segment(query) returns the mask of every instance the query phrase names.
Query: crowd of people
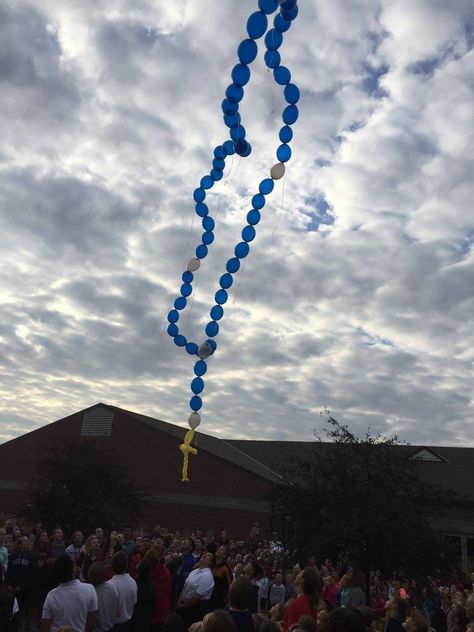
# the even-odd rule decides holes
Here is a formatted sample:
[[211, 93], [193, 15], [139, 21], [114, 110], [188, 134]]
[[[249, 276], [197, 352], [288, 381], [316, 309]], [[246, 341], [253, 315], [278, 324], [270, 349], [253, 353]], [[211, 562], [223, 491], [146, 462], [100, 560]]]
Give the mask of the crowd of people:
[[217, 535], [196, 530], [185, 537], [157, 525], [152, 529], [133, 529], [129, 525], [118, 531], [98, 528], [86, 537], [79, 529], [66, 538], [60, 526], [49, 533], [39, 525], [19, 525], [11, 518], [0, 528], [0, 632], [209, 632], [430, 632], [474, 632], [474, 572], [462, 581], [455, 573], [448, 581], [430, 577], [415, 580], [399, 575], [385, 579], [376, 571], [370, 573], [370, 582], [346, 561], [333, 562], [327, 558], [322, 564], [310, 557], [304, 567], [293, 563], [291, 553], [275, 540], [263, 540], [253, 525], [246, 540], [234, 540], [224, 530]]

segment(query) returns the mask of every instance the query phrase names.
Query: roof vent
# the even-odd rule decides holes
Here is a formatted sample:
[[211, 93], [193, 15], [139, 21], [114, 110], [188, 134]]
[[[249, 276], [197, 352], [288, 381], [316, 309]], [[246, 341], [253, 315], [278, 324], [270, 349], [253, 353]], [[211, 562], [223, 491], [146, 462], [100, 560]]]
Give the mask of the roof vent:
[[95, 408], [95, 409], [88, 411], [84, 414], [81, 432], [81, 436], [87, 437], [111, 436], [113, 417], [113, 411], [105, 408]]
[[426, 448], [422, 448], [410, 457], [410, 460], [422, 461], [439, 462], [445, 462], [447, 461], [434, 452]]

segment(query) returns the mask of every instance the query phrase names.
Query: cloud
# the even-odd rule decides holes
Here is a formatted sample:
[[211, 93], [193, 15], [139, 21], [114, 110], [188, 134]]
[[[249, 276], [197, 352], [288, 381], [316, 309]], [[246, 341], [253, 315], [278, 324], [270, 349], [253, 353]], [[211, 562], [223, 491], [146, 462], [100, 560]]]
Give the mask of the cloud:
[[[286, 35], [281, 54], [302, 94], [287, 173], [267, 199], [250, 252], [232, 286], [204, 389], [203, 431], [242, 438], [311, 439], [322, 423], [319, 412], [324, 406], [356, 431], [396, 432], [409, 442], [472, 444], [473, 291], [472, 146], [472, 44], [469, 2], [337, 1], [301, 3], [300, 14]], [[179, 291], [181, 275], [204, 231], [193, 209], [192, 193], [211, 166], [213, 148], [227, 138], [219, 109], [253, 3], [209, 2], [204, 20], [198, 4], [185, 0], [161, 6], [151, 1], [61, 3], [23, 0], [0, 8], [0, 80], [5, 98], [0, 113], [0, 224], [2, 240], [1, 404], [4, 440], [101, 400], [182, 424], [187, 420], [193, 358], [174, 346], [166, 331], [166, 317]], [[284, 98], [260, 58], [256, 59], [241, 107], [242, 121], [253, 149], [249, 159], [228, 158], [223, 179], [208, 193], [209, 211], [216, 221], [215, 240], [196, 277], [193, 294], [178, 323], [187, 338], [201, 343], [220, 277], [240, 235], [254, 193], [274, 162]]]

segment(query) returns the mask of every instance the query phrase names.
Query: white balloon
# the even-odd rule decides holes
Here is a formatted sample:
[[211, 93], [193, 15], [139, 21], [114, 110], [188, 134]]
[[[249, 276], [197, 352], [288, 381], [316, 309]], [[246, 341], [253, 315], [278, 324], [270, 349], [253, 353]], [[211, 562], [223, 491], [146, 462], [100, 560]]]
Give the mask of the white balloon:
[[190, 414], [188, 421], [189, 425], [193, 430], [197, 428], [200, 425], [201, 421], [200, 413], [194, 412]]
[[201, 344], [198, 349], [198, 355], [201, 359], [205, 359], [212, 355], [213, 351], [212, 347], [206, 342], [202, 344]]
[[276, 163], [271, 169], [270, 174], [272, 179], [274, 180], [278, 180], [282, 178], [285, 172], [285, 165], [282, 163]]
[[197, 258], [193, 258], [191, 259], [190, 259], [187, 265], [187, 271], [193, 272], [197, 271], [200, 267], [201, 261]]

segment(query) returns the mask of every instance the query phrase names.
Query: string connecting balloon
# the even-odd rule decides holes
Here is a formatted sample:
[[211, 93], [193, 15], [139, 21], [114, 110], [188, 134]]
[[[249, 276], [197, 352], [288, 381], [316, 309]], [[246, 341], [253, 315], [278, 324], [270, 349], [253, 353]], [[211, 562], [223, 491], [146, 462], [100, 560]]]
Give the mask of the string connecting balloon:
[[[291, 125], [296, 122], [299, 112], [296, 104], [300, 96], [299, 88], [291, 81], [291, 74], [288, 68], [282, 65], [279, 50], [283, 42], [283, 34], [287, 31], [298, 14], [297, 0], [258, 0], [258, 10], [250, 15], [247, 22], [248, 37], [239, 44], [237, 51], [239, 62], [231, 71], [232, 82], [227, 88], [221, 105], [224, 122], [230, 131], [230, 139], [215, 148], [210, 173], [202, 177], [199, 187], [194, 190], [195, 213], [200, 217], [204, 231], [200, 242], [182, 275], [182, 284], [172, 310], [168, 314], [168, 332], [177, 347], [198, 358], [194, 366], [194, 377], [191, 382], [192, 395], [189, 403], [191, 411], [188, 421], [190, 427], [180, 448], [183, 455], [182, 481], [188, 481], [189, 454], [196, 455], [198, 450], [191, 446], [195, 431], [201, 422], [202, 395], [208, 359], [214, 354], [217, 348], [216, 338], [219, 332], [219, 323], [224, 315], [223, 305], [227, 302], [230, 289], [243, 261], [249, 253], [251, 243], [256, 235], [255, 227], [261, 219], [261, 211], [274, 187], [274, 181], [281, 179], [285, 173], [285, 165], [291, 157], [290, 142], [293, 136]], [[276, 151], [277, 163], [270, 168], [270, 177], [262, 180], [259, 185], [259, 191], [252, 198], [246, 224], [241, 233], [242, 240], [234, 247], [234, 256], [227, 261], [225, 273], [219, 278], [219, 288], [215, 294], [215, 303], [210, 310], [210, 319], [205, 328], [206, 340], [200, 344], [188, 340], [179, 330], [178, 321], [192, 293], [194, 277], [214, 240], [214, 221], [205, 202], [206, 192], [223, 177], [226, 158], [235, 154], [243, 158], [248, 157], [252, 150], [239, 114], [239, 104], [244, 96], [244, 86], [249, 82], [251, 74], [249, 66], [256, 58], [258, 51], [257, 40], [263, 37], [266, 50], [264, 57], [266, 66], [273, 71], [275, 82], [282, 86], [286, 105], [282, 113], [283, 125], [279, 133], [280, 144]], [[272, 28], [268, 30], [269, 16], [276, 12]]]

